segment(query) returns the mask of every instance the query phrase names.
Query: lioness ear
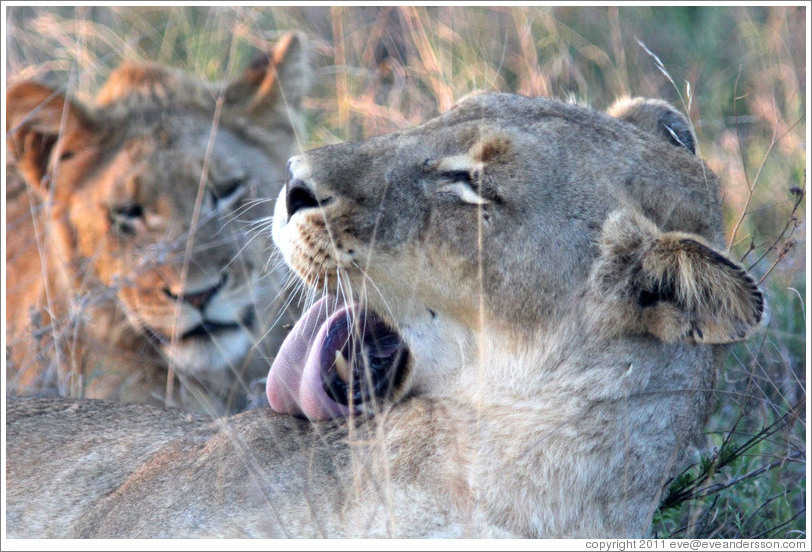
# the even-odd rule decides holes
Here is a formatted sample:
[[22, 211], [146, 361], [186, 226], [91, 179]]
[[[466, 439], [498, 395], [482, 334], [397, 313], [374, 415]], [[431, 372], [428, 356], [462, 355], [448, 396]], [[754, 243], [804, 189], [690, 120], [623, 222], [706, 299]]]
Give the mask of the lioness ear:
[[70, 102], [64, 95], [46, 86], [29, 81], [13, 85], [7, 92], [7, 108], [6, 125], [8, 152], [12, 157], [18, 170], [32, 187], [41, 191], [47, 190], [47, 176], [52, 158], [57, 160], [73, 154], [73, 150], [93, 128], [90, 119], [80, 104]]
[[621, 294], [636, 305], [635, 311], [644, 330], [664, 341], [715, 344], [744, 340], [761, 325], [765, 314], [765, 302], [753, 279], [741, 266], [710, 247], [699, 236], [678, 232], [660, 232], [654, 224], [639, 214], [614, 213], [605, 224], [601, 246], [603, 253], [600, 278], [605, 282], [616, 281], [622, 288]]
[[282, 36], [270, 50], [256, 58], [239, 78], [228, 85], [225, 98], [228, 104], [243, 111], [246, 115], [260, 117], [266, 112], [272, 110], [279, 104], [286, 105], [295, 109], [299, 107], [302, 98], [308, 91], [312, 72], [304, 36], [296, 32], [289, 32]]
[[696, 139], [690, 121], [679, 111], [663, 100], [639, 98], [622, 98], [616, 101], [607, 111], [609, 115], [632, 124], [674, 145], [686, 148], [692, 153], [696, 154]]

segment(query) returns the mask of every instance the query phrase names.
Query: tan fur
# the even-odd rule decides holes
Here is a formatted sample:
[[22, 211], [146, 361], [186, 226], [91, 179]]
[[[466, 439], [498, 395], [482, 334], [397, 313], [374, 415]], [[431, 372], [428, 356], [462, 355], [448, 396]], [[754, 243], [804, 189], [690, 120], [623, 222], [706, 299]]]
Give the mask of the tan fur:
[[[358, 143], [329, 146], [290, 160], [291, 182], [312, 192], [312, 202], [291, 213], [285, 190], [275, 205], [274, 237], [289, 265], [311, 284], [349, 293], [396, 328], [409, 349], [409, 374], [393, 404], [367, 406], [377, 415], [315, 423], [258, 409], [202, 427], [195, 419], [179, 430], [173, 411], [132, 411], [111, 403], [14, 402], [8, 414], [8, 532], [14, 536], [163, 536], [637, 537], [646, 534], [666, 480], [701, 433], [710, 405], [716, 371], [725, 351], [716, 344], [743, 339], [763, 318], [763, 300], [749, 275], [706, 243], [720, 243], [721, 227], [717, 182], [700, 160], [650, 128], [573, 105], [509, 95], [479, 94], [422, 126]], [[123, 451], [113, 458], [103, 450], [113, 443]], [[103, 445], [93, 440], [104, 431]]]
[[[7, 147], [10, 154], [7, 231], [8, 237], [7, 337], [10, 351], [7, 384], [12, 394], [50, 393], [158, 404], [168, 403], [215, 415], [242, 410], [247, 404], [246, 390], [252, 381], [265, 376], [268, 361], [284, 336], [284, 319], [273, 327], [284, 301], [278, 292], [286, 274], [268, 271], [269, 240], [252, 229], [251, 223], [271, 216], [273, 203], [266, 200], [283, 186], [285, 162], [296, 151], [302, 130], [299, 102], [311, 76], [303, 37], [289, 32], [233, 83], [211, 83], [159, 65], [125, 63], [111, 74], [92, 104], [82, 105], [58, 91], [30, 81], [11, 85], [7, 95]], [[200, 337], [183, 336], [205, 321]], [[217, 109], [218, 95], [225, 98]]]

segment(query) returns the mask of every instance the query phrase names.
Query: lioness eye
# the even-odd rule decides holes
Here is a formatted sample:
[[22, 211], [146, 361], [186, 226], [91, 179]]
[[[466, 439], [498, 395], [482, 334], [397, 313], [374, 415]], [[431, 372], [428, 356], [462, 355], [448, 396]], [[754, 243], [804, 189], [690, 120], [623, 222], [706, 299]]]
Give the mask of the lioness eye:
[[462, 170], [457, 170], [455, 171], [449, 171], [441, 173], [443, 178], [453, 182], [458, 182], [466, 184], [472, 187], [473, 181], [470, 172]]
[[112, 225], [122, 232], [128, 234], [135, 234], [135, 224], [137, 220], [143, 217], [144, 213], [141, 205], [134, 203], [128, 203], [112, 207], [110, 214], [110, 220]]
[[215, 209], [238, 198], [243, 190], [244, 190], [245, 180], [241, 178], [235, 178], [211, 188], [211, 195]]
[[470, 172], [466, 170], [441, 171], [440, 175], [443, 182], [438, 191], [445, 194], [450, 194], [457, 197], [461, 202], [477, 205], [482, 205], [487, 204], [489, 200], [482, 197], [480, 188], [476, 185], [474, 175]]
[[139, 218], [143, 216], [143, 209], [141, 205], [135, 204], [126, 204], [126, 205], [114, 207], [113, 212], [115, 216], [119, 218], [130, 219], [134, 219]]

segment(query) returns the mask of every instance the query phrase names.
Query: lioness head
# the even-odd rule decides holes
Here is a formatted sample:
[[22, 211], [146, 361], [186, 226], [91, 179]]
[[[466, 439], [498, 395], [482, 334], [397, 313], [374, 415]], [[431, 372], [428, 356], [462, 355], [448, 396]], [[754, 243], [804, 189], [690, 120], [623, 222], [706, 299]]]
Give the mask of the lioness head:
[[[9, 230], [37, 243], [9, 263], [9, 296], [17, 330], [31, 334], [31, 312], [40, 311], [39, 322], [51, 336], [68, 341], [62, 357], [50, 361], [60, 366], [62, 390], [94, 397], [116, 396], [142, 401], [163, 393], [168, 365], [186, 382], [201, 382], [214, 396], [231, 393], [264, 371], [262, 367], [246, 370], [253, 347], [274, 322], [282, 304], [276, 301], [280, 282], [267, 270], [269, 241], [255, 236], [251, 224], [272, 214], [272, 198], [285, 182], [285, 160], [296, 151], [302, 132], [300, 102], [310, 76], [306, 51], [301, 36], [289, 33], [232, 83], [209, 83], [158, 65], [125, 64], [112, 73], [92, 104], [82, 105], [60, 92], [31, 81], [12, 85], [7, 95], [8, 151], [32, 193], [33, 232], [10, 226]], [[10, 381], [22, 390], [39, 387], [43, 375], [30, 356], [18, 356]], [[55, 316], [72, 314], [83, 318], [78, 331]], [[44, 260], [27, 273], [24, 264], [37, 256], [37, 245]], [[27, 349], [19, 340], [11, 341], [12, 351]], [[206, 404], [206, 397], [195, 397], [188, 404]], [[24, 197], [22, 212], [30, 207]]]
[[[290, 179], [276, 203], [273, 234], [288, 264], [307, 283], [330, 294], [305, 316], [285, 346], [269, 379], [268, 396], [274, 408], [302, 412], [315, 418], [343, 415], [377, 398], [395, 399], [410, 394], [471, 400], [479, 404], [510, 404], [520, 396], [523, 404], [547, 395], [545, 378], [562, 378], [564, 365], [597, 365], [608, 371], [659, 362], [665, 355], [684, 355], [686, 362], [710, 362], [706, 349], [693, 346], [745, 339], [762, 321], [763, 299], [749, 275], [710, 245], [721, 243], [721, 219], [717, 180], [694, 154], [695, 142], [687, 120], [664, 102], [638, 99], [620, 102], [611, 109], [613, 116], [554, 101], [503, 94], [470, 96], [447, 113], [419, 127], [364, 141], [320, 148], [289, 160]], [[596, 377], [582, 392], [612, 395], [602, 381]], [[713, 370], [697, 371], [699, 387], [710, 389]]]
[[[402, 422], [411, 438], [398, 441], [399, 430], [380, 431], [392, 467], [430, 464], [419, 444], [456, 436], [456, 444], [437, 454], [465, 457], [463, 486], [493, 524], [525, 536], [645, 535], [668, 475], [701, 432], [707, 416], [722, 344], [747, 338], [764, 319], [764, 301], [751, 276], [712, 245], [721, 243], [720, 203], [716, 178], [696, 156], [691, 126], [676, 110], [659, 101], [627, 100], [613, 107], [613, 116], [557, 101], [504, 94], [470, 96], [448, 112], [416, 128], [358, 142], [320, 148], [289, 160], [290, 177], [276, 204], [272, 234], [289, 266], [309, 285], [327, 295], [308, 310], [282, 346], [267, 380], [267, 396], [273, 409], [319, 419], [380, 411], [381, 424]], [[415, 428], [403, 420], [426, 398], [444, 406], [444, 418]]]

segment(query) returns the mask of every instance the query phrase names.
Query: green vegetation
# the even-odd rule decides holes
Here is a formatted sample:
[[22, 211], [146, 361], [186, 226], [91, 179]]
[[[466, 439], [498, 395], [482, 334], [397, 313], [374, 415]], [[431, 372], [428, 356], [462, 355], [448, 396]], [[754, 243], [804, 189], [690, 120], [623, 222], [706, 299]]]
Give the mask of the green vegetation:
[[805, 536], [806, 405], [805, 140], [806, 7], [562, 7], [393, 7], [225, 8], [89, 7], [8, 7], [7, 68], [9, 79], [36, 78], [65, 85], [79, 97], [89, 95], [122, 59], [152, 60], [179, 66], [218, 81], [235, 74], [256, 49], [281, 30], [300, 29], [312, 36], [318, 78], [307, 104], [309, 135], [306, 147], [369, 136], [416, 124], [450, 107], [457, 98], [478, 88], [571, 98], [603, 109], [623, 94], [666, 98], [685, 111], [696, 126], [699, 153], [724, 182], [727, 245], [759, 278], [772, 310], [770, 324], [750, 341], [731, 348], [724, 370], [719, 375], [718, 405], [707, 427], [707, 448], [697, 452], [695, 464], [670, 482], [652, 530], [659, 537], [752, 537], [797, 538]]

